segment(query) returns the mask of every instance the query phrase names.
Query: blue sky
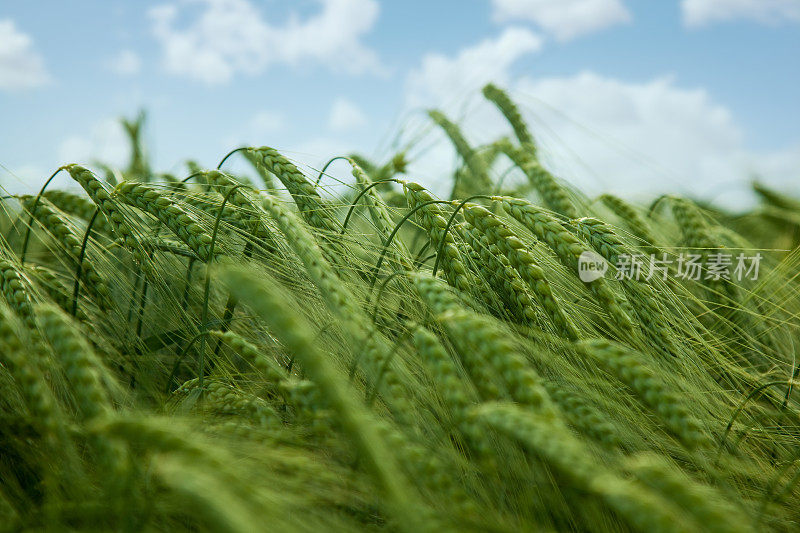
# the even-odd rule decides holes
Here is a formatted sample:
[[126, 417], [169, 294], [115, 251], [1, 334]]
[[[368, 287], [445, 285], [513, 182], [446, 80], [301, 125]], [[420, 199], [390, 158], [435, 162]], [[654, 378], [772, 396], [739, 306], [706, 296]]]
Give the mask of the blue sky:
[[213, 166], [226, 151], [241, 143], [274, 145], [302, 163], [315, 168], [331, 156], [357, 150], [381, 160], [412, 139], [410, 177], [442, 189], [454, 160], [452, 150], [419, 110], [437, 106], [459, 121], [476, 145], [508, 133], [508, 126], [480, 96], [480, 87], [489, 80], [503, 84], [519, 102], [542, 147], [542, 157], [555, 173], [590, 193], [610, 190], [642, 199], [668, 190], [742, 204], [749, 179], [756, 174], [778, 187], [788, 188], [800, 173], [800, 59], [800, 0], [464, 0], [460, 1], [278, 0], [34, 1], [0, 3], [0, 184], [13, 191], [35, 188], [58, 164], [99, 158], [121, 166], [126, 160], [126, 144], [114, 120], [144, 107], [148, 112], [147, 139], [158, 170], [184, 174], [186, 158]]

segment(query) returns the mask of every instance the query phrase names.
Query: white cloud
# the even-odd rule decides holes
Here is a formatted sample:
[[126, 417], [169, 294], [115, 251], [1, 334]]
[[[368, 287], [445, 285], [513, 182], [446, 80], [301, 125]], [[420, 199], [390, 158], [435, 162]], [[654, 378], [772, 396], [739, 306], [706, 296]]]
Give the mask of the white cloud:
[[136, 76], [141, 70], [141, 60], [138, 54], [131, 50], [126, 49], [119, 52], [109, 61], [108, 66], [111, 71], [121, 76]]
[[37, 87], [44, 85], [50, 81], [50, 77], [46, 70], [43, 59], [34, 49], [32, 39], [26, 34], [21, 32], [17, 29], [13, 20], [9, 19], [0, 19], [0, 89], [13, 90], [19, 90]]
[[250, 131], [256, 135], [274, 134], [280, 132], [285, 126], [285, 120], [283, 115], [274, 111], [265, 110], [256, 113], [251, 119], [249, 126]]
[[743, 154], [743, 135], [729, 111], [714, 102], [704, 90], [679, 88], [670, 78], [660, 78], [642, 83], [629, 83], [587, 72], [570, 77], [535, 80], [523, 79], [514, 86], [520, 100], [530, 102], [537, 114], [529, 114], [535, 129], [540, 131], [546, 157], [553, 168], [566, 177], [598, 192], [610, 188], [617, 192], [644, 193], [656, 190], [682, 189], [696, 193], [707, 193], [716, 186], [735, 177], [736, 159]]
[[411, 71], [406, 81], [406, 103], [410, 106], [433, 106], [453, 109], [465, 96], [470, 96], [479, 91], [482, 86], [488, 82], [505, 83], [509, 77], [508, 71], [512, 64], [522, 57], [540, 50], [542, 45], [542, 38], [525, 28], [508, 27], [496, 39], [486, 39], [475, 45], [461, 50], [455, 58], [450, 58], [441, 54], [431, 53], [424, 56], [419, 67]]
[[534, 22], [544, 31], [554, 36], [558, 41], [564, 41], [614, 25], [629, 22], [631, 15], [620, 0], [492, 0], [494, 19], [500, 22], [512, 20], [525, 20]]
[[238, 73], [252, 75], [260, 73], [275, 64], [299, 65], [309, 62], [325, 65], [333, 69], [353, 73], [382, 71], [375, 53], [361, 43], [362, 36], [370, 31], [377, 19], [379, 8], [376, 0], [317, 0], [322, 5], [318, 12], [303, 19], [294, 12], [284, 25], [275, 25], [265, 19], [262, 12], [248, 0], [197, 0], [190, 3], [203, 5], [200, 12], [187, 9], [188, 0], [156, 6], [149, 11], [154, 33], [163, 48], [165, 66], [170, 72], [198, 79], [209, 84], [225, 83]]
[[800, 22], [800, 0], [682, 0], [681, 7], [684, 23], [689, 26], [700, 26], [715, 22], [736, 19], [750, 19], [761, 23]]
[[263, 145], [276, 146], [286, 137], [287, 132], [290, 128], [285, 115], [281, 112], [269, 109], [263, 109], [256, 112], [230, 132], [220, 138], [219, 150], [224, 153], [236, 146], [259, 146]]
[[621, 81], [585, 71], [575, 76], [537, 80], [523, 79], [516, 83], [514, 90], [519, 100], [534, 108], [536, 113], [527, 113], [534, 130], [540, 132], [546, 160], [561, 176], [597, 192], [612, 190], [620, 194], [652, 195], [656, 192], [677, 191], [722, 201], [731, 205], [743, 205], [749, 196], [748, 181], [753, 174], [760, 174], [770, 183], [789, 183], [800, 164], [800, 150], [795, 146], [779, 149], [755, 151], [747, 147], [743, 130], [729, 109], [718, 103], [704, 90], [681, 87], [669, 76], [638, 83]]
[[[544, 164], [557, 175], [589, 194], [611, 191], [626, 196], [652, 197], [662, 192], [677, 192], [717, 199], [730, 205], [741, 205], [749, 199], [748, 183], [752, 174], [759, 174], [770, 184], [790, 183], [800, 165], [800, 145], [768, 151], [748, 150], [742, 129], [728, 109], [716, 102], [705, 90], [681, 87], [669, 76], [641, 82], [622, 81], [590, 72], [561, 77], [511, 79], [508, 67], [519, 54], [505, 54], [506, 62], [494, 62], [496, 77], [475, 76], [466, 59], [480, 50], [498, 48], [484, 42], [451, 58], [437, 56], [424, 59], [421, 67], [409, 75], [407, 99], [410, 109], [417, 106], [438, 106], [463, 89], [471, 93], [467, 112], [461, 117], [451, 105], [449, 111], [450, 118], [458, 121], [470, 144], [478, 146], [512, 134], [511, 128], [495, 107], [484, 100], [479, 90], [484, 81], [497, 81], [508, 88], [539, 143]], [[411, 113], [414, 119], [406, 129], [406, 140], [415, 139], [411, 154], [422, 152], [410, 165], [409, 172], [439, 193], [447, 193], [456, 156], [453, 148], [441, 132], [418, 113]]]
[[128, 165], [130, 154], [130, 143], [118, 119], [114, 118], [96, 122], [84, 135], [78, 134], [70, 136], [60, 143], [58, 150], [59, 164], [74, 163], [89, 164], [95, 161], [99, 161], [117, 168], [122, 168]]
[[367, 124], [367, 117], [359, 107], [351, 101], [344, 98], [339, 98], [332, 105], [328, 121], [328, 125], [331, 130], [338, 132], [342, 132], [357, 129]]

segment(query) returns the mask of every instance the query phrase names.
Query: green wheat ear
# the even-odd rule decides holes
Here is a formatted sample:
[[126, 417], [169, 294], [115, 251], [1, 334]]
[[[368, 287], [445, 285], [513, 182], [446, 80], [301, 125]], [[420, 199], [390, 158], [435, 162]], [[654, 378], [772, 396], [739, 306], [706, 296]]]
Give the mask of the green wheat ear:
[[452, 198], [459, 198], [480, 192], [487, 192], [491, 187], [491, 182], [486, 165], [483, 160], [469, 144], [457, 125], [448, 119], [440, 110], [430, 110], [427, 115], [442, 129], [449, 139], [469, 170], [465, 181], [454, 184]]
[[689, 411], [678, 393], [670, 389], [643, 360], [643, 356], [625, 347], [603, 339], [595, 339], [579, 342], [579, 350], [600, 363], [634, 391], [663, 420], [667, 427], [691, 449], [699, 447], [707, 447], [710, 443], [699, 422]]
[[539, 194], [547, 206], [554, 211], [569, 218], [574, 218], [578, 216], [578, 211], [572, 198], [566, 187], [557, 181], [555, 177], [542, 166], [537, 160], [531, 145], [514, 146], [508, 139], [502, 139], [494, 144], [497, 150], [507, 156], [526, 176], [530, 184]]
[[[590, 249], [569, 231], [562, 223], [551, 214], [523, 199], [504, 197], [498, 197], [494, 200], [501, 205], [505, 211], [549, 246], [564, 266], [571, 270], [574, 274], [579, 275], [579, 257]], [[624, 307], [624, 297], [616, 295], [605, 279], [601, 278], [585, 284], [585, 285], [611, 317], [615, 324], [623, 330], [629, 331], [634, 328], [634, 323]]]
[[482, 92], [485, 97], [495, 104], [509, 122], [513, 129], [521, 145], [525, 146], [529, 151], [531, 156], [535, 158], [536, 150], [534, 140], [528, 129], [517, 106], [503, 89], [491, 83], [483, 87]]
[[338, 232], [339, 224], [330, 213], [331, 209], [321, 197], [315, 187], [301, 171], [290, 161], [274, 149], [269, 147], [262, 147], [255, 149], [250, 149], [246, 152], [251, 155], [259, 165], [278, 178], [289, 191], [303, 216], [313, 227], [331, 232]]
[[496, 246], [502, 255], [516, 271], [520, 277], [528, 286], [554, 325], [557, 332], [572, 340], [578, 339], [578, 334], [574, 325], [565, 315], [558, 300], [553, 294], [549, 283], [543, 271], [532, 254], [518, 237], [496, 217], [486, 209], [480, 206], [472, 206], [465, 210], [465, 217], [468, 222], [476, 227], [486, 238], [489, 243]]
[[143, 131], [146, 120], [146, 113], [142, 109], [134, 120], [130, 120], [122, 118], [121, 123], [129, 138], [131, 149], [130, 163], [125, 173], [126, 179], [133, 179], [146, 182], [150, 181], [152, 174], [143, 141]]

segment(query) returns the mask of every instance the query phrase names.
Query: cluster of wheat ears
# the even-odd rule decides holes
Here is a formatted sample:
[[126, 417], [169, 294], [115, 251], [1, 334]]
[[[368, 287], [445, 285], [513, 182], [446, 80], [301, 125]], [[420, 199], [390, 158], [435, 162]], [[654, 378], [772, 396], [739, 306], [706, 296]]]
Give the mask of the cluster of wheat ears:
[[[4, 197], [0, 241], [0, 530], [388, 531], [790, 531], [800, 527], [800, 405], [791, 390], [797, 371], [800, 202], [755, 184], [761, 204], [746, 213], [733, 213], [678, 196], [663, 196], [644, 209], [615, 196], [588, 198], [556, 178], [539, 163], [536, 144], [513, 101], [493, 84], [482, 92], [508, 120], [515, 136], [473, 148], [453, 121], [433, 110], [428, 124], [446, 134], [460, 156], [449, 199], [441, 199], [406, 177], [404, 151], [380, 165], [355, 155], [334, 159], [353, 173], [342, 194], [324, 190], [334, 174], [306, 173], [271, 147], [238, 148], [213, 171], [191, 166], [187, 179], [151, 172], [140, 141], [140, 121], [126, 123], [134, 149], [129, 169], [96, 173], [75, 163], [57, 169], [80, 185], [69, 192], [44, 186], [38, 195]], [[613, 275], [621, 256], [639, 256], [645, 271], [655, 260], [692, 252], [760, 253], [758, 278], [679, 277], [672, 267], [641, 279]], [[607, 276], [581, 282], [579, 257], [589, 250], [609, 261]], [[261, 183], [223, 171], [230, 158], [249, 163]], [[517, 180], [498, 180], [499, 168], [510, 165]]]

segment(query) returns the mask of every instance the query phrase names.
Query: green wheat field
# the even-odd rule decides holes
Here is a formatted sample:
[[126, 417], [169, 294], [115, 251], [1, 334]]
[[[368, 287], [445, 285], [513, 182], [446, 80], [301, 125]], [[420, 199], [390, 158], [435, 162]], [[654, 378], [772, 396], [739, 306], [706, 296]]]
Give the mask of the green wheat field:
[[[141, 139], [142, 120], [124, 122], [132, 142], [132, 160], [125, 170], [67, 164], [56, 175], [74, 179], [75, 188], [44, 187], [38, 195], [4, 197], [0, 247], [0, 531], [645, 531], [796, 531], [800, 526], [800, 404], [792, 389], [797, 373], [800, 201], [754, 183], [758, 204], [746, 212], [734, 212], [685, 197], [665, 195], [644, 206], [612, 195], [589, 198], [539, 165], [535, 137], [504, 90], [489, 84], [482, 93], [509, 120], [508, 136], [484, 146], [471, 146], [451, 118], [432, 110], [425, 119], [445, 133], [459, 155], [447, 197], [437, 197], [407, 175], [405, 152], [380, 162], [353, 155], [333, 159], [353, 174], [333, 195], [328, 173], [302, 170], [272, 147], [239, 147], [212, 170], [195, 166], [179, 177], [152, 172]], [[251, 178], [225, 171], [234, 161], [251, 165]], [[607, 271], [586, 282], [587, 256]], [[512, 164], [518, 180], [499, 179], [501, 169]]]

